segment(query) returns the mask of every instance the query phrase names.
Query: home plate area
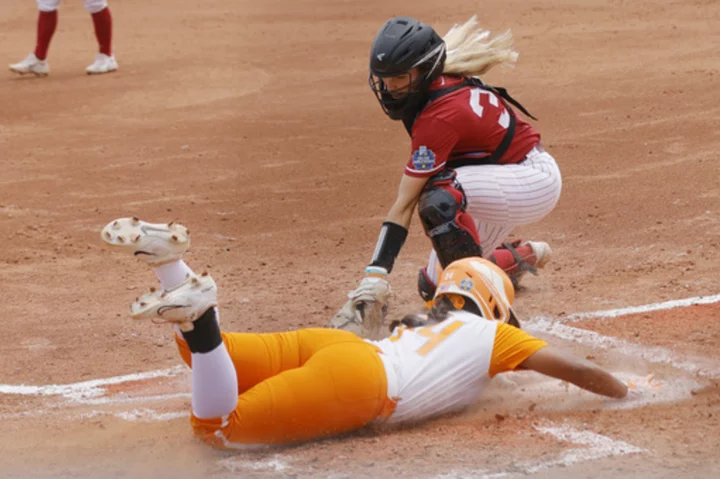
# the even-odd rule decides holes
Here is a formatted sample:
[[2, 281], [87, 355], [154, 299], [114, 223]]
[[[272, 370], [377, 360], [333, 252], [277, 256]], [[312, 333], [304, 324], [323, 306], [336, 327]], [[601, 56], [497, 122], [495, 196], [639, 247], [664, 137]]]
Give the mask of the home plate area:
[[[411, 471], [415, 477], [509, 477], [535, 475], [558, 469], [580, 473], [582, 463], [631, 455], [654, 454], [651, 448], [633, 442], [633, 435], [622, 427], [622, 416], [651, 405], [669, 405], [690, 399], [720, 375], [720, 362], [697, 352], [702, 349], [681, 342], [679, 333], [671, 348], [653, 342], [653, 337], [643, 331], [650, 344], [637, 341], [638, 336], [627, 327], [634, 315], [642, 314], [644, 321], [652, 324], [657, 318], [693, 317], [697, 328], [701, 317], [712, 317], [720, 297], [703, 297], [618, 310], [572, 315], [565, 318], [533, 318], [523, 322], [524, 329], [609, 368], [625, 380], [639, 385], [644, 393], [638, 398], [619, 401], [596, 396], [569, 384], [527, 372], [513, 372], [496, 379], [481, 402], [472, 410], [413, 427], [385, 430], [377, 426], [349, 436], [286, 448], [243, 447], [233, 451], [215, 451], [210, 477], [268, 475], [304, 477], [380, 477]], [[0, 417], [11, 422], [42, 414], [73, 423], [75, 428], [98, 421], [111, 425], [121, 422], [138, 424], [175, 422], [174, 429], [185, 429], [187, 442], [198, 448], [205, 448], [193, 439], [187, 424], [190, 405], [190, 371], [182, 365], [171, 368], [62, 385], [0, 385], [4, 404]], [[598, 330], [616, 331], [618, 338], [585, 328], [593, 322]], [[665, 330], [662, 338], [673, 337]], [[620, 422], [612, 415], [622, 415]]]

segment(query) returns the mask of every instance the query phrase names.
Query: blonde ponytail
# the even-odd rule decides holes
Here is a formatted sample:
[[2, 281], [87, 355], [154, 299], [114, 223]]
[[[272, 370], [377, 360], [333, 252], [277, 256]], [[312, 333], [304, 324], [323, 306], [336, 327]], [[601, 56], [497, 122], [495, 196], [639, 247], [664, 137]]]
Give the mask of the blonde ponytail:
[[482, 75], [495, 66], [501, 64], [514, 64], [518, 57], [518, 53], [512, 50], [512, 34], [509, 30], [490, 39], [490, 32], [477, 27], [476, 15], [463, 24], [453, 26], [443, 39], [446, 43], [447, 53], [443, 73], [466, 76], [478, 76]]

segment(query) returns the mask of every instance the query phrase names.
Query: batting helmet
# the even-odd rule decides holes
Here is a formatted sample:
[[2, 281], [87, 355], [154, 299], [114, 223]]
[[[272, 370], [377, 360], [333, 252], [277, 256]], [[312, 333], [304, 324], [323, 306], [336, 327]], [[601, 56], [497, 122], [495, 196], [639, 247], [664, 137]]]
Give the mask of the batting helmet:
[[[378, 33], [371, 48], [369, 70], [369, 84], [385, 113], [394, 120], [401, 120], [408, 114], [414, 114], [421, 103], [423, 95], [433, 81], [441, 75], [446, 57], [446, 49], [444, 41], [431, 27], [409, 17], [396, 17], [387, 21]], [[389, 93], [383, 78], [406, 74], [413, 68], [420, 68], [420, 76], [414, 79], [407, 92], [400, 97], [394, 96]]]
[[504, 322], [510, 321], [513, 314], [511, 307], [514, 300], [515, 291], [510, 279], [504, 271], [492, 262], [479, 257], [469, 257], [452, 262], [442, 273], [436, 292], [434, 302], [445, 296], [452, 302], [456, 309], [463, 309], [466, 301], [470, 300], [475, 304], [484, 318]]

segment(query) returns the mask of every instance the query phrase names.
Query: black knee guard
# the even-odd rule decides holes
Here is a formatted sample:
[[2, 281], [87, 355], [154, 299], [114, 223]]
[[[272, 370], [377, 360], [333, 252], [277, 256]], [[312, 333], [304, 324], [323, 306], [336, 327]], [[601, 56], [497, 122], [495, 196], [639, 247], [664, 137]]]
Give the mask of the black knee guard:
[[474, 223], [471, 217], [465, 210], [466, 202], [464, 193], [452, 170], [446, 170], [430, 178], [419, 200], [418, 209], [419, 215], [427, 236], [431, 239], [441, 265], [444, 268], [454, 261], [460, 259], [473, 256], [482, 256], [482, 250], [477, 239], [477, 234], [474, 230]]

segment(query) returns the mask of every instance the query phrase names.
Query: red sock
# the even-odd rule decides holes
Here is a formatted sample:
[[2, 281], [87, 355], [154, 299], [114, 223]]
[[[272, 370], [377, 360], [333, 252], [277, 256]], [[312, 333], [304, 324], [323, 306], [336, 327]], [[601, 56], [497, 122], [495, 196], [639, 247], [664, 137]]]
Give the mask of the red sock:
[[112, 19], [110, 11], [108, 7], [96, 13], [92, 14], [92, 18], [95, 32], [99, 47], [99, 52], [109, 56], [112, 55], [111, 51], [112, 29]]
[[[497, 248], [492, 254], [495, 263], [509, 275], [513, 274], [517, 271], [518, 263], [510, 250], [502, 248]], [[529, 245], [524, 245], [516, 247], [516, 251], [519, 255], [523, 259], [532, 266], [535, 266], [537, 259], [532, 249]]]
[[57, 26], [58, 20], [58, 12], [57, 10], [48, 12], [40, 11], [38, 16], [37, 29], [37, 41], [35, 51], [35, 56], [42, 61], [46, 59], [50, 43]]

